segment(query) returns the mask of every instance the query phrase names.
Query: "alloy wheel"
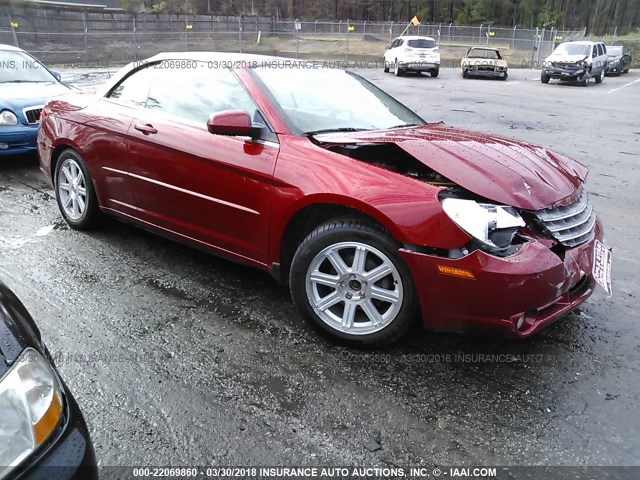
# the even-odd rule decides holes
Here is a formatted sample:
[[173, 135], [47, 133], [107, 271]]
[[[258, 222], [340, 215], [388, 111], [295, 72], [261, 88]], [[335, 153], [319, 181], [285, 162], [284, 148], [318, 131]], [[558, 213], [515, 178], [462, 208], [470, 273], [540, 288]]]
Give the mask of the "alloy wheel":
[[404, 295], [402, 280], [398, 270], [390, 258], [378, 249], [364, 243], [350, 241], [333, 244], [320, 251], [310, 263], [306, 276], [306, 293], [311, 306], [322, 321], [335, 330], [354, 335], [364, 335], [379, 332], [391, 323], [402, 308]]
[[78, 163], [73, 158], [66, 158], [60, 168], [57, 181], [57, 189], [61, 205], [66, 215], [73, 220], [79, 220], [83, 215], [87, 206], [87, 197], [86, 180], [82, 171]]

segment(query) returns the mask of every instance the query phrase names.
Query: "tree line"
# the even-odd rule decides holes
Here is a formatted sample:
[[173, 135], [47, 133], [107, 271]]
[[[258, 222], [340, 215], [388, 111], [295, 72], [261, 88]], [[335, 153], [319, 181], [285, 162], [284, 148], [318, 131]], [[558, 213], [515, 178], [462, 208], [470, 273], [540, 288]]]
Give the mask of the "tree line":
[[629, 33], [640, 27], [640, 0], [119, 0], [124, 8], [135, 11], [150, 11], [168, 13], [186, 13], [228, 15], [256, 15], [287, 19], [314, 20], [319, 19], [369, 21], [408, 21], [415, 15], [424, 23], [441, 23], [458, 25], [487, 24], [498, 26], [517, 26], [522, 28], [551, 27], [562, 29], [580, 29], [586, 27], [588, 32], [596, 35]]

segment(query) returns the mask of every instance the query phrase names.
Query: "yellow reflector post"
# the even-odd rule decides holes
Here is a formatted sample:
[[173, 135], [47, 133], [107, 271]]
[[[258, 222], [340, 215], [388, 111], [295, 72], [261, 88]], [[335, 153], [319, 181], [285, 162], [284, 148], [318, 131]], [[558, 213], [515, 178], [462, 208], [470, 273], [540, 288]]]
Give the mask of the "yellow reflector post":
[[464, 278], [471, 279], [475, 279], [474, 273], [468, 270], [444, 265], [438, 265], [439, 273]]

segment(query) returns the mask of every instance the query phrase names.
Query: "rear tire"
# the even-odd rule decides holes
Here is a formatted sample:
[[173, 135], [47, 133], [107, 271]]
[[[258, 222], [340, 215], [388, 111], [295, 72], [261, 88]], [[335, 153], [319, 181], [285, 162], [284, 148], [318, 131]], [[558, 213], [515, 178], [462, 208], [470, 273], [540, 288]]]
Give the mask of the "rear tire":
[[289, 281], [292, 298], [305, 320], [318, 330], [344, 343], [369, 346], [386, 345], [398, 340], [407, 332], [417, 312], [416, 295], [410, 271], [399, 254], [396, 242], [383, 230], [354, 220], [334, 220], [317, 228], [309, 234], [296, 251], [291, 266]]
[[96, 194], [90, 174], [82, 157], [74, 149], [67, 149], [60, 154], [56, 166], [54, 176], [54, 186], [57, 203], [64, 218], [71, 228], [79, 230], [89, 230], [99, 225], [101, 215]]
[[394, 75], [398, 77], [399, 77], [403, 75], [403, 71], [400, 68], [397, 59], [395, 60], [394, 69]]
[[439, 73], [439, 68], [437, 68], [430, 71], [430, 73], [431, 77], [436, 78], [438, 77]]

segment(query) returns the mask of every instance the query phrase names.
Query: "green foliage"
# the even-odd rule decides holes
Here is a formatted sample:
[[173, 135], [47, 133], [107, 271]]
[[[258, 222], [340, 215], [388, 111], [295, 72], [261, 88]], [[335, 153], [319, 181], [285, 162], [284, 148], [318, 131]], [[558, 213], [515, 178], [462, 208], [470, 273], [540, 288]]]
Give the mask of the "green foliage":
[[453, 22], [457, 25], [489, 25], [507, 27], [516, 25], [521, 28], [550, 27], [561, 29], [581, 29], [586, 27], [589, 32], [597, 35], [610, 34], [617, 30], [618, 35], [636, 31], [640, 26], [640, 0], [252, 0], [120, 0], [122, 7], [130, 11], [184, 14], [189, 13], [231, 15], [250, 14], [253, 7], [255, 14], [263, 16], [276, 16], [280, 18], [299, 18], [307, 20], [325, 19], [336, 20], [407, 22], [416, 14], [423, 23], [446, 23]]

